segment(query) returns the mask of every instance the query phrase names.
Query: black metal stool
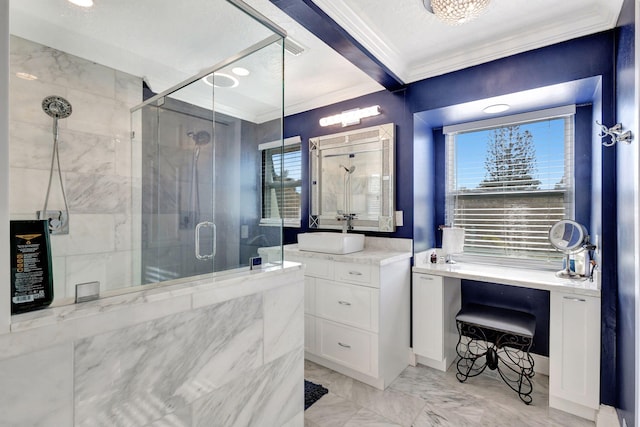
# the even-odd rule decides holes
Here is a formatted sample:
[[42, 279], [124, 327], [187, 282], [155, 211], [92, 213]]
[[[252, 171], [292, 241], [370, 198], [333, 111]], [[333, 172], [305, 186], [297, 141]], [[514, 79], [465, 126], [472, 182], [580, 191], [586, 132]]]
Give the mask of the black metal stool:
[[[529, 352], [532, 343], [536, 321], [535, 316], [525, 312], [477, 304], [467, 304], [456, 314], [456, 320], [459, 336], [456, 351], [459, 357], [457, 361], [457, 379], [461, 382], [480, 374], [488, 367], [492, 370], [497, 370], [500, 376], [511, 389], [517, 392], [521, 400], [528, 405], [532, 402], [531, 394], [533, 390], [531, 379], [534, 375], [534, 362]], [[477, 360], [485, 356], [484, 364]]]

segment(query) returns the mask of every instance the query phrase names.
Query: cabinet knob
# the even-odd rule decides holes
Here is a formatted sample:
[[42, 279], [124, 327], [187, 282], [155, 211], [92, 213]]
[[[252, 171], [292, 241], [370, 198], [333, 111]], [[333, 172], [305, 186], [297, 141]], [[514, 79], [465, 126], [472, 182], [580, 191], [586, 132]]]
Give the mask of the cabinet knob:
[[351, 303], [346, 301], [340, 300], [338, 302], [340, 305], [351, 306]]
[[355, 271], [349, 271], [349, 274], [352, 275], [361, 276], [362, 274], [361, 272]]
[[344, 348], [346, 348], [350, 349], [351, 347], [350, 345], [344, 344], [340, 342], [338, 342], [338, 345]]

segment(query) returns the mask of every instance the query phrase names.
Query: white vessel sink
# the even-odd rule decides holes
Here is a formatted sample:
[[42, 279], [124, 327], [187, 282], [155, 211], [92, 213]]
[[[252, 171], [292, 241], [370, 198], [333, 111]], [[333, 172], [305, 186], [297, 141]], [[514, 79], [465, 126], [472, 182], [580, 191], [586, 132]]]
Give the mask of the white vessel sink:
[[330, 232], [317, 232], [315, 233], [304, 233], [298, 234], [298, 247], [300, 250], [318, 252], [332, 254], [345, 254], [362, 251], [364, 247], [364, 234], [354, 234]]

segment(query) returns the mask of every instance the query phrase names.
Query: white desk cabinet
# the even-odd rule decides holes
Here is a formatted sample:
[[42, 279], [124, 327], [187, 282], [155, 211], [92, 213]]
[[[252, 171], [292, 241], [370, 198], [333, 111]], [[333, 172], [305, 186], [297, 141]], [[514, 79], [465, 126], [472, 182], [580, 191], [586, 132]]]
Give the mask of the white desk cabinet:
[[461, 293], [460, 280], [433, 275], [413, 273], [413, 351], [419, 363], [445, 372], [456, 359], [455, 346], [457, 342], [457, 331], [455, 323], [455, 317], [461, 306]]
[[[349, 262], [347, 256], [329, 256], [318, 253], [317, 258], [310, 254], [286, 253], [286, 259], [305, 264], [305, 358], [380, 389], [387, 387], [409, 363], [410, 260], [408, 256], [389, 262]], [[358, 256], [366, 259], [366, 251]]]
[[[414, 322], [413, 326], [414, 351], [418, 356], [418, 362], [434, 361], [444, 368], [448, 364], [446, 344], [442, 352], [441, 337], [435, 329], [442, 326], [442, 336], [447, 343], [446, 330], [452, 323], [449, 317], [457, 312], [457, 308], [450, 303], [456, 299], [448, 299], [447, 288], [454, 286], [453, 295], [458, 292], [459, 280], [463, 279], [550, 291], [549, 376], [549, 406], [595, 421], [599, 405], [600, 383], [600, 340], [601, 304], [599, 278], [591, 282], [557, 278], [553, 271], [512, 268], [459, 262], [453, 265], [429, 263], [427, 251], [414, 255], [417, 265], [413, 268], [414, 278]], [[442, 280], [418, 280], [421, 275], [439, 278]]]
[[601, 306], [600, 298], [561, 292], [550, 292], [550, 345], [549, 401], [550, 406], [577, 414], [593, 420], [599, 407], [600, 357], [600, 320]]

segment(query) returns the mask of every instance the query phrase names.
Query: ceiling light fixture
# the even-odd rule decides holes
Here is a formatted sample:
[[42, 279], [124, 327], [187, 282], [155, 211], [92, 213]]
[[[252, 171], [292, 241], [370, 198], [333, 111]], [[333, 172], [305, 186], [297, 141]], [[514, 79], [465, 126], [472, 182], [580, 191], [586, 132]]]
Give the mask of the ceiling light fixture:
[[510, 105], [506, 104], [494, 104], [496, 105], [491, 105], [484, 108], [482, 112], [489, 114], [494, 114], [506, 111], [510, 108]]
[[490, 0], [423, 0], [424, 7], [442, 21], [450, 25], [457, 25], [468, 22], [476, 18], [488, 7]]
[[236, 75], [241, 77], [248, 76], [250, 73], [251, 72], [247, 69], [242, 67], [234, 67], [231, 71]]
[[67, 0], [71, 3], [81, 7], [92, 7], [94, 3], [93, 4], [93, 0]]
[[239, 80], [236, 78], [228, 74], [215, 72], [206, 76], [202, 78], [202, 81], [208, 85], [217, 88], [236, 88], [239, 84]]

